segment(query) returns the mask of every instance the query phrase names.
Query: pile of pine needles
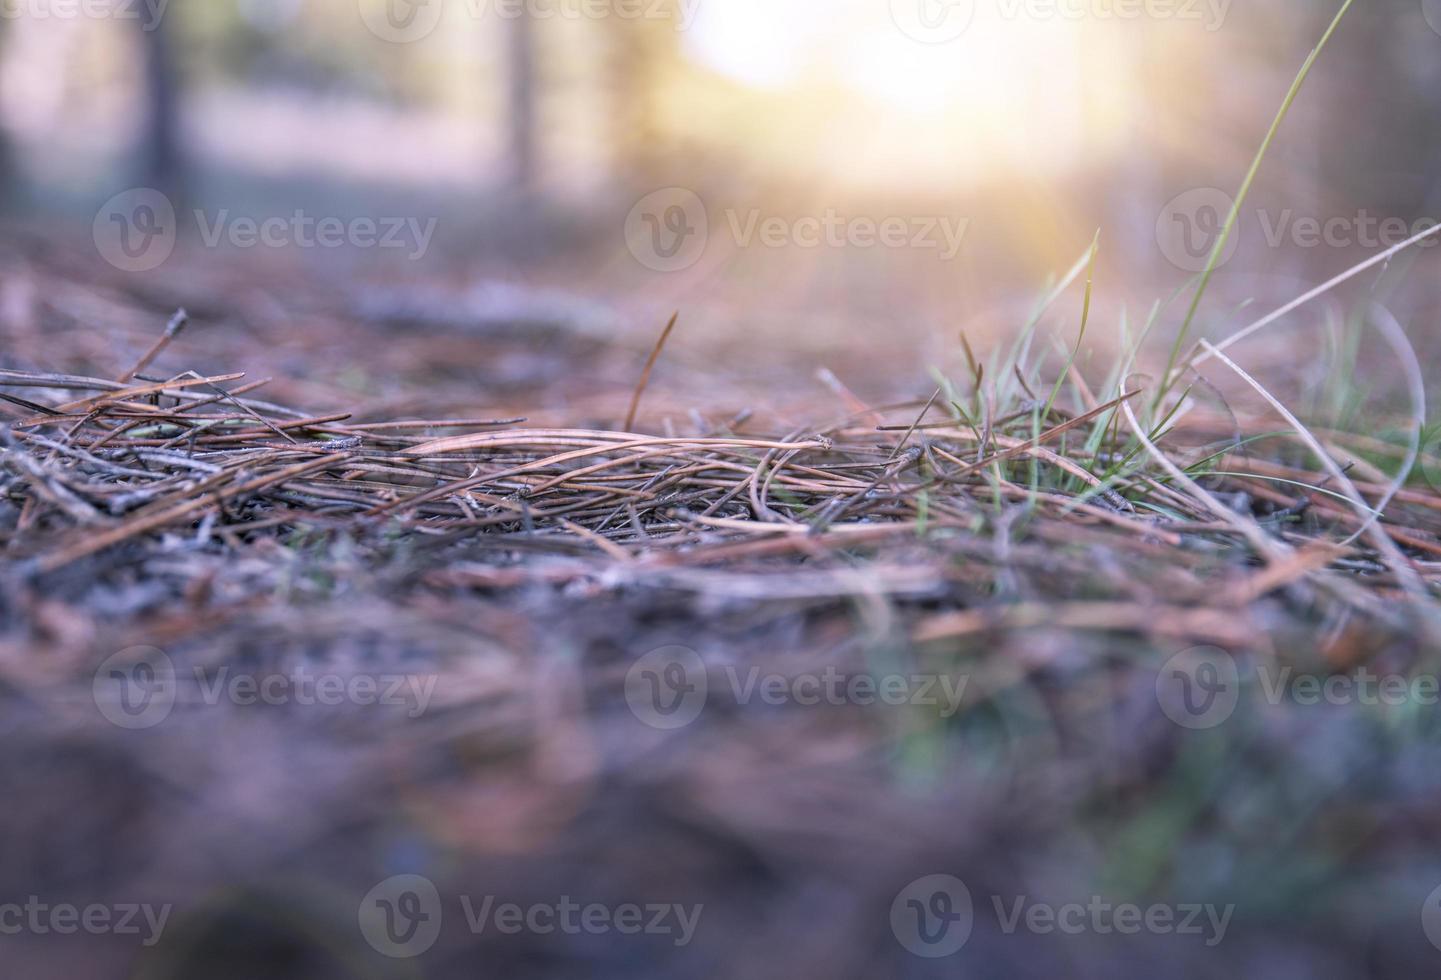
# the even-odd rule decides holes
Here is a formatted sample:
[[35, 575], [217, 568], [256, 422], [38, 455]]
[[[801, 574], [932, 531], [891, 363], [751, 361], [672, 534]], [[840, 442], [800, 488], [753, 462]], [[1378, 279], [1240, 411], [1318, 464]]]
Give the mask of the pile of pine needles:
[[612, 429], [529, 428], [523, 419], [451, 419], [355, 422], [344, 411], [315, 416], [259, 399], [242, 374], [155, 376], [146, 367], [181, 330], [182, 313], [138, 366], [114, 379], [0, 370], [3, 411], [0, 500], [10, 505], [2, 545], [25, 579], [56, 573], [98, 555], [135, 566], [174, 558], [177, 534], [191, 551], [231, 557], [304, 535], [419, 543], [428, 582], [485, 589], [606, 575], [611, 585], [648, 585], [735, 598], [834, 598], [871, 594], [925, 600], [910, 633], [929, 641], [1009, 626], [1138, 631], [1165, 637], [1252, 647], [1263, 630], [1240, 611], [1269, 596], [1287, 595], [1304, 606], [1323, 598], [1370, 617], [1429, 619], [1441, 552], [1441, 498], [1421, 477], [1437, 465], [1420, 453], [1420, 420], [1396, 420], [1391, 439], [1307, 427], [1217, 346], [1206, 344], [1196, 359], [1218, 357], [1264, 395], [1275, 410], [1244, 418], [1185, 389], [1147, 393], [1131, 374], [1134, 349], [1093, 392], [1071, 353], [1057, 378], [1043, 379], [1044, 359], [1030, 356], [1034, 322], [1012, 348], [983, 363], [964, 345], [970, 376], [916, 402], [870, 407], [840, 387], [850, 412], [803, 430], [759, 431], [745, 412], [720, 423], [694, 412], [687, 431], [633, 432], [644, 377], [624, 424]]

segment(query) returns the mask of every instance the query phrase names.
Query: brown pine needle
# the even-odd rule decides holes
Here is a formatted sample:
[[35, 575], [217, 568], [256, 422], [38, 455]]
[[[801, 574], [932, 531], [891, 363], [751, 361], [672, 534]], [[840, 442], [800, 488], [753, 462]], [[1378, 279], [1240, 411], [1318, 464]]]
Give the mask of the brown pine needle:
[[895, 448], [888, 461], [893, 460], [899, 455], [906, 444], [921, 424], [925, 416], [943, 392], [943, 388], [939, 387], [927, 402], [910, 427]]
[[678, 311], [673, 314], [651, 352], [633, 394], [623, 428], [627, 432], [632, 430], [641, 400], [649, 381], [652, 370], [677, 322], [679, 313]]
[[117, 379], [121, 384], [128, 384], [137, 374], [145, 369], [169, 344], [184, 328], [189, 323], [189, 316], [186, 310], [181, 308], [170, 318], [162, 335], [131, 369]]

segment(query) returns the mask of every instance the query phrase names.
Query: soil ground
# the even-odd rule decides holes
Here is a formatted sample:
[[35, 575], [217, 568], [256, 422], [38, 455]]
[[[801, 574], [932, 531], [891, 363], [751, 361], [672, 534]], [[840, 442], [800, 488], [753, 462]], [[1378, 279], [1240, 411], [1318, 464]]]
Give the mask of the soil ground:
[[[1267, 677], [1434, 676], [1438, 495], [1420, 476], [1401, 491], [1384, 524], [1400, 559], [1366, 540], [1337, 546], [1358, 524], [1300, 448], [1242, 452], [1234, 435], [1285, 428], [1235, 398], [1236, 411], [1199, 411], [1173, 439], [1189, 448], [1219, 442], [1250, 465], [1249, 476], [1207, 476], [1208, 492], [1289, 550], [1268, 559], [1233, 525], [1163, 479], [1151, 487], [1171, 516], [1132, 505], [1132, 487], [1082, 500], [1058, 490], [1067, 458], [1022, 451], [1033, 431], [1087, 421], [1080, 394], [973, 433], [922, 412], [933, 389], [906, 337], [873, 334], [845, 349], [768, 350], [765, 327], [731, 334], [686, 323], [723, 321], [726, 310], [694, 310], [661, 356], [631, 432], [668, 443], [614, 442], [661, 322], [638, 324], [618, 298], [497, 277], [418, 288], [378, 276], [349, 289], [306, 270], [181, 260], [159, 285], [99, 274], [62, 245], [28, 246], [3, 260], [5, 446], [0, 541], [7, 555], [0, 604], [0, 836], [0, 902], [168, 908], [160, 937], [25, 930], [1, 938], [8, 972], [25, 977], [887, 977], [1409, 977], [1434, 968], [1441, 745], [1434, 707], [1267, 698]], [[1238, 669], [1240, 701], [1223, 721], [1187, 727], [1164, 692], [1178, 655]], [[935, 959], [904, 899], [935, 874], [963, 882], [974, 910], [964, 949]], [[425, 878], [435, 944], [383, 949], [375, 925], [398, 875]], [[1369, 500], [1403, 424], [1389, 416], [1345, 444]], [[481, 908], [562, 909], [573, 903], [602, 911], [549, 930], [469, 921]], [[149, 366], [120, 383], [183, 305], [191, 320]], [[1117, 928], [1114, 909], [1128, 904], [1159, 917], [1140, 930]], [[614, 918], [629, 906], [670, 912], [637, 931]], [[332, 704], [306, 678], [342, 684]], [[169, 696], [158, 716], [134, 694]], [[448, 450], [436, 438], [480, 437]]]

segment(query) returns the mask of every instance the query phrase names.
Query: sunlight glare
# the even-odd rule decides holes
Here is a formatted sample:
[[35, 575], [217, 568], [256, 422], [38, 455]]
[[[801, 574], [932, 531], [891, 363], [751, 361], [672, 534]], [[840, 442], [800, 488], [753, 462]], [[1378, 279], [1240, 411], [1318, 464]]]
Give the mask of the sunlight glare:
[[[1081, 156], [1115, 144], [1128, 114], [1124, 64], [1117, 41], [1072, 21], [1003, 18], [995, 5], [979, 4], [971, 27], [959, 39], [943, 44], [921, 44], [898, 29], [882, 0], [730, 0], [704, 6], [688, 44], [695, 60], [742, 85], [772, 93], [774, 101], [803, 98], [816, 128], [844, 126], [868, 152], [845, 165], [884, 168], [917, 161], [952, 180], [1015, 172], [1053, 172], [1073, 165]], [[1105, 92], [1106, 106], [1086, 106], [1085, 97]], [[891, 146], [873, 145], [883, 132]], [[1083, 59], [1083, 38], [1091, 56]]]

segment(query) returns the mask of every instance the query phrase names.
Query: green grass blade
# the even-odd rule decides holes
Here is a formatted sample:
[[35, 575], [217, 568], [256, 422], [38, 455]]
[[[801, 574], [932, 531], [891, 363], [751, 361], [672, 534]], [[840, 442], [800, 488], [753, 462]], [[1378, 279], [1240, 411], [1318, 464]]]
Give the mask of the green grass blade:
[[1157, 395], [1157, 406], [1169, 389], [1181, 350], [1215, 270], [1233, 232], [1243, 205], [1248, 196], [1264, 159], [1317, 59], [1339, 26], [1355, 0], [1346, 0], [1320, 40], [1305, 61], [1286, 96], [1242, 183], [1220, 234], [1212, 249], [1186, 316], [1173, 346], [1161, 387]]

